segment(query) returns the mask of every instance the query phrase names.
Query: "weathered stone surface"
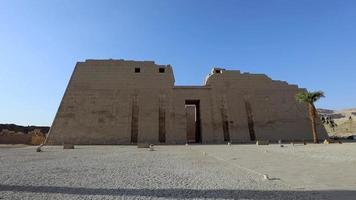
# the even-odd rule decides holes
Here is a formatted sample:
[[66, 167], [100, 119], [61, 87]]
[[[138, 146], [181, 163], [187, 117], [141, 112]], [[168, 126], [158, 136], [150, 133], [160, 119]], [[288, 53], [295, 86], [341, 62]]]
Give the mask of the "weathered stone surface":
[[138, 143], [137, 146], [139, 148], [148, 148], [151, 146], [147, 143]]
[[269, 145], [269, 141], [267, 140], [257, 140], [256, 145]]
[[74, 149], [74, 145], [72, 144], [64, 144], [63, 147], [63, 149]]
[[38, 129], [35, 129], [32, 131], [28, 133], [31, 134], [31, 139], [30, 144], [34, 145], [38, 145], [43, 144], [43, 143], [45, 140], [45, 134], [40, 131], [42, 130]]
[[[306, 105], [296, 102], [294, 95], [300, 90], [296, 85], [291, 85], [282, 81], [275, 81], [262, 74], [239, 73], [241, 71], [216, 68], [206, 77], [204, 85], [200, 86], [175, 86], [173, 73], [171, 65], [158, 65], [150, 61], [100, 60], [88, 60], [77, 63], [51, 128], [51, 132], [48, 140], [49, 144], [73, 143], [78, 144], [130, 144], [134, 143], [165, 144], [184, 144], [188, 142], [209, 143], [224, 143], [228, 142], [239, 143], [261, 140], [277, 141], [280, 139], [284, 141], [293, 141], [312, 140], [311, 127]], [[326, 132], [318, 121], [318, 128], [320, 139], [327, 138]], [[195, 116], [192, 118], [190, 110], [191, 106], [195, 107]], [[191, 133], [195, 130], [195, 134]]]
[[330, 140], [328, 139], [327, 139], [325, 139], [323, 143], [326, 144], [334, 143]]

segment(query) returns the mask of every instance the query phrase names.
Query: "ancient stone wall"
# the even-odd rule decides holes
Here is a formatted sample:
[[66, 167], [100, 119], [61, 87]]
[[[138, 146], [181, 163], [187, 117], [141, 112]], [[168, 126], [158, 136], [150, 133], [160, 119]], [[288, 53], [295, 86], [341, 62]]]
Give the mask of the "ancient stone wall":
[[32, 135], [28, 134], [3, 134], [5, 135], [0, 135], [0, 144], [30, 144], [31, 142]]
[[[83, 144], [127, 144], [145, 142], [151, 143], [182, 144], [187, 142], [187, 129], [192, 121], [187, 118], [186, 105], [195, 106], [196, 110], [196, 142], [203, 143], [244, 142], [250, 142], [256, 139], [271, 140], [298, 140], [311, 139], [311, 131], [306, 106], [296, 102], [294, 96], [300, 89], [295, 85], [290, 85], [285, 82], [271, 80], [266, 75], [241, 73], [237, 71], [214, 69], [206, 79], [204, 86], [174, 86], [174, 78], [171, 66], [167, 65], [157, 65], [153, 62], [147, 61], [101, 60], [89, 60], [77, 63], [51, 128], [49, 140], [49, 144], [62, 144], [66, 143]], [[325, 130], [320, 129], [321, 139], [326, 137]]]
[[41, 129], [35, 129], [31, 131], [27, 132], [29, 133], [11, 131], [7, 129], [4, 129], [0, 131], [0, 144], [22, 144], [39, 145], [43, 143], [45, 139], [45, 133], [43, 133], [42, 134]]

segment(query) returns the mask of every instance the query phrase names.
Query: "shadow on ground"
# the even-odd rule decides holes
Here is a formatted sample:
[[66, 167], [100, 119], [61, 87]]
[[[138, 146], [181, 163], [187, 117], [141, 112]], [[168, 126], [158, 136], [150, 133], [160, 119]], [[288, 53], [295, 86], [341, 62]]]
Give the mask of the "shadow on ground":
[[9, 185], [0, 184], [0, 192], [25, 192], [47, 194], [58, 194], [81, 195], [92, 195], [123, 196], [133, 196], [165, 198], [228, 198], [269, 199], [354, 199], [356, 195], [356, 191], [346, 190], [333, 190], [303, 191], [274, 191], [252, 190], [238, 190], [216, 189], [201, 190], [197, 189], [181, 189], [177, 188], [173, 189], [139, 189], [119, 188], [115, 189], [95, 188], [68, 187], [52, 186], [31, 186]]

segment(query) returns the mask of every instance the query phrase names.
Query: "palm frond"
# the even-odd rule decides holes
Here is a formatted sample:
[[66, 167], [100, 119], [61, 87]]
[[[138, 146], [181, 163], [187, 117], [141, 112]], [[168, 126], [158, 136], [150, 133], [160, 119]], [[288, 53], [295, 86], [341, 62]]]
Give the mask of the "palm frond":
[[322, 97], [325, 97], [323, 91], [309, 92], [305, 90], [303, 91], [301, 91], [297, 93], [295, 97], [296, 97], [296, 100], [302, 103], [302, 102], [309, 103], [313, 103], [315, 102]]
[[313, 102], [317, 101], [318, 100], [322, 97], [326, 97], [325, 96], [323, 91], [317, 91], [315, 92], [310, 92], [309, 94], [312, 101]]

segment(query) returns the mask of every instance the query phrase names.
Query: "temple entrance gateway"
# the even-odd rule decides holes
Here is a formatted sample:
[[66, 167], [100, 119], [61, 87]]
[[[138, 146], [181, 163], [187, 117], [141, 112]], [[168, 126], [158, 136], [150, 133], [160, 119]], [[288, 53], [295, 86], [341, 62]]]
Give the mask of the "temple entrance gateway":
[[[175, 81], [172, 66], [168, 65], [159, 65], [152, 61], [141, 61], [108, 59], [110, 60], [88, 60], [77, 62], [47, 138], [47, 144], [59, 145], [64, 144], [88, 145], [95, 144], [135, 144], [139, 143], [162, 144], [174, 144], [197, 143], [212, 144], [232, 142], [241, 143], [250, 142], [257, 139], [275, 141], [281, 140], [290, 141], [313, 140], [311, 132], [307, 105], [296, 102], [294, 95], [303, 89], [283, 81], [274, 80], [263, 74], [242, 73], [238, 70], [226, 70], [222, 68], [213, 68], [204, 80], [203, 85], [175, 85]], [[328, 137], [323, 125], [318, 121], [318, 133], [321, 140]]]
[[185, 102], [186, 122], [186, 130], [187, 130], [186, 134], [187, 143], [201, 143], [201, 135], [200, 116], [200, 101], [198, 100], [186, 100]]

